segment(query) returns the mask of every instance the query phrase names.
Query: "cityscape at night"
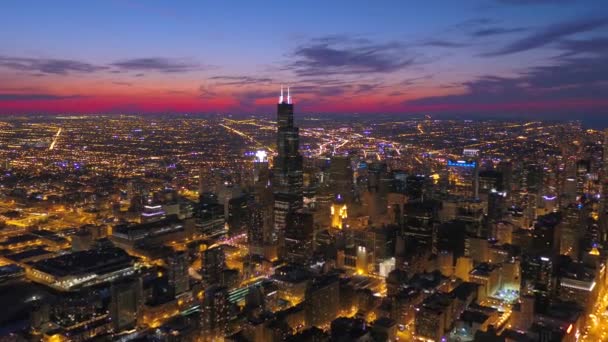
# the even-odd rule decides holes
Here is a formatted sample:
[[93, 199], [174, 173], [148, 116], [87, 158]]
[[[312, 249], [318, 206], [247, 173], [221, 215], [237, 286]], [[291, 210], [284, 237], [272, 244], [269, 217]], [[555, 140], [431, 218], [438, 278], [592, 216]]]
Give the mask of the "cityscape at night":
[[608, 342], [608, 8], [603, 0], [329, 1], [173, 1], [159, 0], [57, 1], [7, 0], [0, 5], [0, 318], [0, 341], [319, 342], [417, 341], [422, 342]]

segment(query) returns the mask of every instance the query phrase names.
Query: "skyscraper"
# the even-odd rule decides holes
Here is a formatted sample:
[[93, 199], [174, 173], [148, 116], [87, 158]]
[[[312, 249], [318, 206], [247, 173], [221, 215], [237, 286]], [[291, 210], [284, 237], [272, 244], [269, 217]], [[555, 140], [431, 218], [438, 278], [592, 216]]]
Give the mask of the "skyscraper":
[[303, 159], [299, 151], [299, 129], [294, 126], [293, 117], [293, 106], [288, 87], [287, 97], [284, 98], [282, 88], [277, 109], [277, 155], [274, 160], [273, 185], [275, 195], [274, 200], [274, 231], [272, 235], [272, 242], [277, 244], [282, 248], [287, 215], [302, 208], [303, 204]]
[[276, 192], [292, 194], [297, 197], [298, 206], [301, 207], [303, 187], [303, 159], [299, 151], [299, 128], [294, 126], [293, 111], [293, 107], [288, 87], [288, 94], [285, 100], [282, 88], [277, 109], [277, 122], [278, 126], [277, 135], [277, 155], [274, 161], [274, 181], [273, 185]]
[[142, 280], [138, 277], [131, 278], [126, 278], [112, 283], [110, 289], [111, 296], [110, 309], [110, 318], [111, 316], [114, 331], [117, 332], [135, 327], [141, 308], [143, 302], [142, 285]]
[[250, 198], [249, 209], [249, 220], [247, 228], [249, 247], [250, 254], [265, 255], [266, 247], [270, 247], [270, 250], [277, 249], [272, 247], [273, 243], [274, 219], [273, 220], [274, 200], [274, 196], [272, 186], [270, 179], [269, 164], [267, 157], [266, 151], [261, 150], [256, 152], [255, 158], [253, 162], [253, 198]]
[[189, 267], [187, 255], [184, 251], [180, 251], [168, 257], [167, 262], [168, 273], [169, 283], [173, 290], [175, 295], [177, 295], [189, 290], [190, 286], [189, 280], [188, 267]]
[[207, 249], [203, 254], [202, 267], [201, 274], [202, 272], [203, 280], [208, 284], [219, 284], [221, 280], [222, 272], [224, 270], [225, 266], [226, 257], [223, 248], [220, 246]]
[[201, 309], [201, 339], [204, 341], [216, 341], [223, 338], [227, 328], [228, 321], [230, 320], [229, 313], [228, 291], [226, 287], [214, 285], [206, 289]]
[[315, 279], [307, 285], [304, 306], [306, 324], [309, 326], [321, 326], [329, 323], [337, 317], [340, 306], [340, 283], [338, 277], [331, 275], [327, 275]]
[[350, 158], [343, 156], [333, 156], [331, 159], [330, 170], [329, 168], [330, 176], [330, 182], [335, 198], [339, 195], [345, 199], [348, 204], [351, 201], [353, 196], [353, 173]]
[[287, 221], [285, 233], [285, 258], [289, 261], [298, 263], [305, 263], [312, 253], [314, 217], [312, 213], [301, 211], [292, 213], [287, 217]]

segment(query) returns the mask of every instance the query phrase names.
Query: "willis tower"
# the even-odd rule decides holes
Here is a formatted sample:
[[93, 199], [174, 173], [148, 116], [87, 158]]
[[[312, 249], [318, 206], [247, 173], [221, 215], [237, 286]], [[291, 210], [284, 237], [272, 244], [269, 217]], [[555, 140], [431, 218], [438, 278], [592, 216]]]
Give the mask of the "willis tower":
[[283, 97], [283, 88], [281, 88], [281, 94], [277, 108], [277, 155], [274, 160], [273, 174], [274, 202], [274, 231], [273, 238], [281, 247], [283, 238], [288, 214], [292, 213], [302, 208], [303, 204], [303, 159], [299, 151], [299, 128], [294, 126], [293, 113], [293, 106], [288, 87], [287, 97]]
[[288, 87], [288, 94], [285, 101], [282, 88], [277, 109], [277, 121], [278, 125], [277, 136], [277, 155], [274, 161], [274, 181], [273, 185], [276, 193], [280, 193], [289, 194], [297, 197], [298, 207], [302, 207], [303, 177], [303, 160], [299, 150], [299, 128], [294, 126], [293, 112], [294, 112]]

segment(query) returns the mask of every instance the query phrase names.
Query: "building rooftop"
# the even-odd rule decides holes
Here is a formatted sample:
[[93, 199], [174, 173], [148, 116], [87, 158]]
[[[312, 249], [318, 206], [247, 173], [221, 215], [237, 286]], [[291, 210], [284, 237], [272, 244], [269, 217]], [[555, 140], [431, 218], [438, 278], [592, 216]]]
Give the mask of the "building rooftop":
[[39, 239], [39, 237], [35, 235], [31, 234], [23, 234], [21, 235], [13, 236], [8, 238], [5, 240], [0, 242], [0, 246], [5, 247], [7, 247], [13, 244], [17, 244], [32, 241]]
[[74, 275], [78, 275], [86, 273], [109, 273], [126, 267], [133, 264], [133, 258], [120, 248], [112, 247], [76, 252], [37, 262], [32, 267], [46, 273], [59, 277]]
[[460, 315], [460, 320], [467, 322], [482, 324], [487, 321], [489, 317], [487, 314], [477, 311], [466, 310]]
[[448, 309], [454, 298], [445, 293], [437, 292], [426, 298], [423, 302], [421, 306], [421, 311], [423, 310], [433, 312], [439, 314], [443, 312]]
[[453, 295], [457, 298], [463, 301], [467, 299], [468, 297], [477, 292], [479, 285], [480, 284], [469, 282], [463, 282], [453, 289], [451, 293]]
[[11, 260], [15, 262], [21, 262], [28, 259], [40, 256], [47, 255], [51, 255], [54, 253], [50, 251], [49, 251], [42, 247], [34, 247], [36, 248], [29, 249], [21, 252], [9, 254], [4, 256], [7, 259]]
[[470, 274], [472, 275], [479, 276], [489, 276], [491, 272], [492, 272], [499, 267], [498, 265], [487, 263], [481, 263], [472, 270], [471, 270]]
[[282, 281], [295, 283], [304, 281], [312, 278], [312, 274], [308, 270], [303, 267], [295, 265], [286, 265], [276, 269], [274, 274], [272, 277], [275, 279]]

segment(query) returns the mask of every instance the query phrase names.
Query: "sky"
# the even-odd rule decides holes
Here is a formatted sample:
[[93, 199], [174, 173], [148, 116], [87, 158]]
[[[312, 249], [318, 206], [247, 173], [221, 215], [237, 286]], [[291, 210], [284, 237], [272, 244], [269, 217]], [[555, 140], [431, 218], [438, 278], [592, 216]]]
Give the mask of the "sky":
[[158, 0], [92, 0], [88, 1], [2, 0], [0, 7], [0, 114], [45, 113], [268, 113], [274, 111], [281, 85], [290, 86], [297, 113], [329, 113], [472, 114], [490, 116], [516, 115], [532, 118], [608, 118], [608, 7], [605, 0], [397, 0], [254, 1]]

